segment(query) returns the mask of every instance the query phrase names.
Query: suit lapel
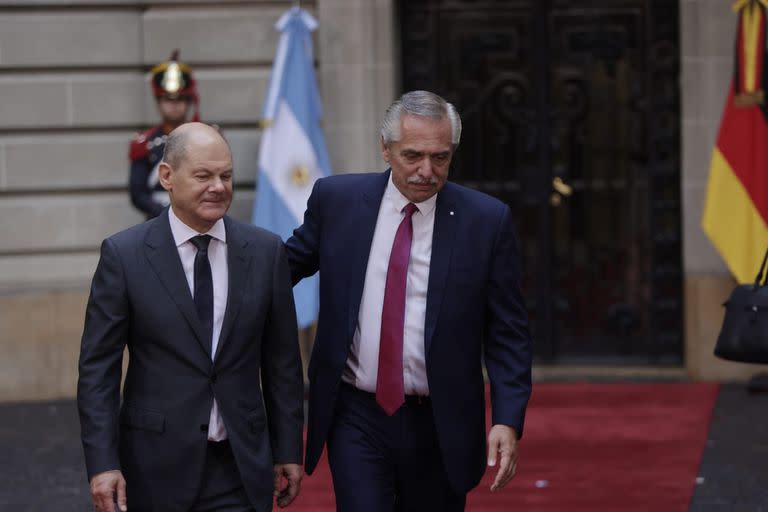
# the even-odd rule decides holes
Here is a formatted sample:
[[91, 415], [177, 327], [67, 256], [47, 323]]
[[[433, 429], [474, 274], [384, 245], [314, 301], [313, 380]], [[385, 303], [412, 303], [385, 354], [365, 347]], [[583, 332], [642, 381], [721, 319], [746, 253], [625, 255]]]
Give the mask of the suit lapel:
[[153, 226], [149, 231], [145, 240], [145, 251], [150, 264], [171, 298], [175, 302], [194, 333], [197, 340], [203, 350], [207, 355], [209, 349], [197, 313], [170, 227], [168, 217], [165, 211], [154, 222]]
[[359, 308], [361, 301], [370, 250], [382, 199], [389, 177], [390, 171], [373, 176], [369, 184], [356, 199], [360, 202], [353, 211], [359, 212], [359, 216], [357, 220], [359, 236], [354, 238], [350, 256], [351, 268], [350, 266], [349, 299], [348, 339], [352, 339], [358, 318]]
[[437, 197], [430, 264], [425, 321], [425, 354], [428, 354], [438, 317], [444, 293], [445, 284], [448, 274], [456, 232], [456, 217], [455, 202], [448, 188], [451, 184], [447, 184]]
[[225, 223], [227, 234], [228, 291], [227, 304], [214, 360], [216, 361], [222, 349], [233, 326], [241, 305], [251, 261], [246, 251], [247, 240], [241, 236], [236, 227], [226, 216]]

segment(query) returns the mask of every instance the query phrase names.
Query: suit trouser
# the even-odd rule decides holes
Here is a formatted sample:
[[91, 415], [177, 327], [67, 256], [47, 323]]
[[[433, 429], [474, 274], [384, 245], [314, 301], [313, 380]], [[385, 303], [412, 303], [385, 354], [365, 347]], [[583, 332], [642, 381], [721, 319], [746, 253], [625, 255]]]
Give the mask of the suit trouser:
[[229, 441], [223, 442], [209, 442], [206, 454], [206, 460], [199, 492], [196, 502], [190, 512], [255, 512], [244, 489], [241, 477], [236, 464]]
[[358, 390], [346, 384], [341, 384], [334, 423], [328, 438], [328, 453], [338, 512], [403, 512], [433, 510], [448, 512], [464, 510], [466, 495], [458, 495], [451, 489], [440, 452], [429, 398], [407, 397], [406, 402], [393, 416], [387, 416], [377, 403], [373, 394]]

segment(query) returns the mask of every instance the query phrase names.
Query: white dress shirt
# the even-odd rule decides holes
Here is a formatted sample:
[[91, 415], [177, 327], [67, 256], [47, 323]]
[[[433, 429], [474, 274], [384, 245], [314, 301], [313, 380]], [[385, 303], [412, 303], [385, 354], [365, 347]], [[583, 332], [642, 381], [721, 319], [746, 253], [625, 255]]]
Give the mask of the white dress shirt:
[[[353, 343], [343, 375], [343, 380], [362, 390], [375, 393], [376, 388], [382, 312], [387, 271], [392, 247], [397, 229], [404, 216], [402, 210], [410, 202], [395, 186], [390, 176], [380, 207], [369, 256], [357, 325], [353, 338]], [[426, 373], [424, 337], [427, 293], [433, 234], [436, 199], [436, 195], [416, 205], [419, 210], [412, 215], [413, 236], [407, 274], [403, 350], [404, 391], [408, 395], [429, 395], [429, 390]]]
[[[170, 226], [190, 291], [194, 298], [194, 261], [198, 249], [189, 241], [196, 236], [206, 234], [212, 237], [208, 250], [208, 255], [211, 268], [213, 285], [213, 301], [214, 305], [213, 320], [212, 357], [216, 354], [227, 302], [228, 290], [228, 275], [226, 233], [223, 219], [218, 220], [207, 233], [199, 233], [182, 222], [175, 214], [172, 207], [168, 209]], [[227, 430], [219, 413], [217, 403], [214, 398], [208, 428], [208, 440], [215, 441], [220, 441], [227, 438]]]

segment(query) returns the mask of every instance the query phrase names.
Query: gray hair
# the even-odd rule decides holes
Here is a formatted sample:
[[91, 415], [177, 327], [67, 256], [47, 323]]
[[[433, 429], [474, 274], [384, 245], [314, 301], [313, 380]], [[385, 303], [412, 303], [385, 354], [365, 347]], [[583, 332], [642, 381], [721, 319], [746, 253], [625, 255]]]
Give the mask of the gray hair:
[[430, 118], [434, 120], [441, 120], [447, 117], [450, 121], [452, 132], [452, 142], [454, 149], [459, 145], [462, 128], [461, 119], [454, 106], [438, 95], [428, 91], [417, 90], [405, 93], [399, 99], [392, 103], [385, 112], [380, 132], [382, 140], [385, 145], [400, 139], [401, 122], [402, 118], [406, 114]]
[[162, 157], [162, 161], [166, 163], [176, 170], [187, 157], [187, 149], [188, 133], [184, 130], [173, 130], [167, 137]]

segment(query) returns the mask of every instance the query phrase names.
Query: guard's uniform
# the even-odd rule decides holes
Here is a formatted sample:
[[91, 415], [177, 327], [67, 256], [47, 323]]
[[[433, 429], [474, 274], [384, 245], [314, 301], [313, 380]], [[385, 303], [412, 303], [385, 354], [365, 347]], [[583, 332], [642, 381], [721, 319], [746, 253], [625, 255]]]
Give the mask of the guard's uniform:
[[169, 202], [168, 194], [159, 182], [158, 169], [163, 153], [167, 136], [163, 131], [162, 126], [157, 126], [133, 137], [129, 148], [130, 167], [130, 175], [129, 186], [131, 201], [135, 207], [146, 214], [148, 218], [156, 217]]
[[[132, 204], [149, 218], [157, 216], [169, 202], [168, 194], [160, 184], [158, 168], [161, 161], [167, 136], [161, 124], [134, 136], [129, 147], [130, 170], [129, 185], [130, 196]], [[195, 81], [190, 67], [178, 60], [179, 53], [176, 49], [168, 61], [159, 64], [152, 69], [150, 82], [155, 98], [182, 98], [191, 103], [195, 109], [192, 121], [199, 121], [199, 99]]]

